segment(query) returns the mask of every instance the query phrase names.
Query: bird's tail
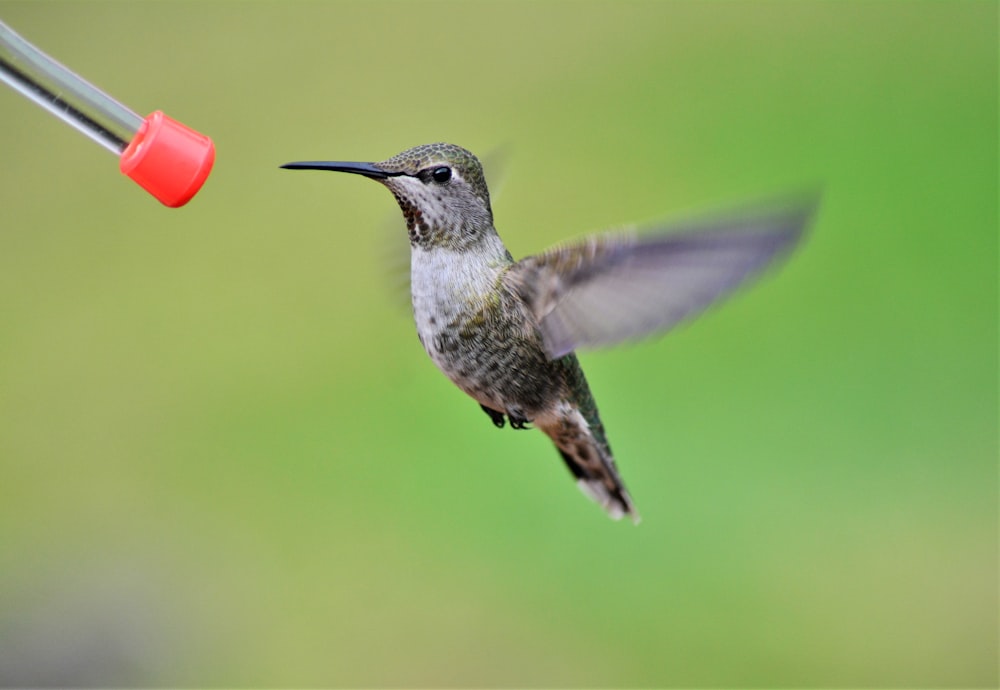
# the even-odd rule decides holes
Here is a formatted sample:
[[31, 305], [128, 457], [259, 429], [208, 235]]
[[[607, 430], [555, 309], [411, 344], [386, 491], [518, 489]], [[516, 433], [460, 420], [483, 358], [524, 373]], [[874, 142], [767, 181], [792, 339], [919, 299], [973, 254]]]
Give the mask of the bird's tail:
[[640, 518], [619, 474], [601, 423], [594, 409], [589, 422], [576, 405], [564, 403], [556, 413], [547, 419], [535, 419], [536, 426], [551, 438], [583, 493], [602, 506], [612, 519], [616, 520], [627, 514], [638, 525]]

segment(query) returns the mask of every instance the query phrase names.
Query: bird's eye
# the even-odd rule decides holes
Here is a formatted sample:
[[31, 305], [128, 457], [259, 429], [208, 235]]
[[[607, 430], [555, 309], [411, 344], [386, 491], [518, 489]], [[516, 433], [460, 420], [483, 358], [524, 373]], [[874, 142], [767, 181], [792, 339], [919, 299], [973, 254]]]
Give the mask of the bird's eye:
[[431, 174], [433, 180], [438, 183], [442, 183], [446, 182], [451, 178], [452, 172], [449, 167], [442, 166], [434, 169]]

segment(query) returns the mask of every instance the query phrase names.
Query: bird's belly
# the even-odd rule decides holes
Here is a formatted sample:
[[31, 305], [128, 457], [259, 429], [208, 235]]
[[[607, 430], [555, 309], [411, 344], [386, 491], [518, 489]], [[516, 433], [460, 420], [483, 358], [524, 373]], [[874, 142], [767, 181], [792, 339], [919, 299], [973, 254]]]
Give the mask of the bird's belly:
[[560, 384], [560, 376], [542, 350], [536, 332], [525, 324], [517, 310], [508, 314], [498, 302], [477, 308], [424, 312], [415, 307], [414, 314], [420, 340], [435, 365], [464, 392], [481, 404], [501, 412], [514, 411], [529, 419], [552, 403]]
[[539, 335], [526, 306], [519, 298], [504, 288], [500, 277], [507, 266], [502, 262], [470, 261], [470, 257], [439, 248], [429, 252], [414, 248], [411, 264], [411, 284], [413, 312], [418, 334], [425, 349], [437, 367], [462, 390], [480, 403], [501, 412], [516, 410], [525, 412], [521, 416], [529, 418], [550, 403], [562, 381], [558, 371], [544, 354]]

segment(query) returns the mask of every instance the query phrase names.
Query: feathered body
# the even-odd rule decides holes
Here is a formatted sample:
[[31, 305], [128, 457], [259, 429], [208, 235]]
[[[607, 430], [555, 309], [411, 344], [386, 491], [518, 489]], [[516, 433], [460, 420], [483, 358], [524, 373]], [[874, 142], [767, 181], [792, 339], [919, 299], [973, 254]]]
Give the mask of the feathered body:
[[[407, 221], [411, 247], [411, 298], [418, 337], [433, 362], [448, 378], [483, 407], [498, 426], [503, 426], [505, 414], [514, 428], [523, 428], [529, 421], [551, 438], [582, 489], [617, 518], [626, 513], [639, 518], [617, 471], [595, 403], [575, 353], [552, 359], [546, 354], [537, 319], [517, 289], [510, 271], [515, 264], [492, 224], [492, 214], [479, 216], [478, 223], [457, 233], [449, 223], [455, 213], [432, 187], [421, 186], [395, 193]], [[379, 165], [391, 170], [392, 160]], [[463, 217], [476, 214], [467, 208]], [[483, 180], [481, 192], [488, 194]]]
[[494, 228], [488, 189], [478, 160], [467, 150], [447, 143], [413, 148], [381, 163], [293, 163], [284, 167], [335, 170], [363, 174], [390, 188], [404, 214], [411, 246], [411, 297], [418, 337], [433, 362], [454, 384], [479, 403], [497, 427], [525, 428], [530, 422], [550, 437], [582, 490], [615, 518], [628, 515], [638, 522], [636, 509], [620, 477], [595, 402], [574, 351], [579, 346], [610, 344], [663, 329], [704, 308], [793, 244], [801, 234], [813, 206], [802, 204], [769, 213], [745, 216], [645, 238], [620, 234], [594, 237], [515, 262]]

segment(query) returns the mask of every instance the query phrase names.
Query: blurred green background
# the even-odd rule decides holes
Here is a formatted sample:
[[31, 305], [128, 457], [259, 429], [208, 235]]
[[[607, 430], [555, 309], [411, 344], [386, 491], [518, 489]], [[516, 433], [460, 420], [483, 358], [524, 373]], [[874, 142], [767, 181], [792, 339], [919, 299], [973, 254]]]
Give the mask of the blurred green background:
[[[114, 158], [9, 89], [0, 93], [0, 682], [19, 685], [440, 686], [995, 686], [997, 682], [997, 3], [988, 2], [491, 2], [73, 2], [0, 2], [0, 20], [142, 114], [158, 108], [214, 137], [219, 153], [213, 176], [188, 208], [168, 211], [117, 173]], [[381, 160], [409, 146], [439, 140], [506, 154], [506, 175], [494, 205], [498, 227], [516, 257], [610, 225], [658, 220], [820, 182], [826, 191], [814, 233], [784, 269], [665, 339], [582, 356], [622, 471], [645, 520], [640, 527], [610, 521], [577, 491], [548, 440], [539, 433], [501, 432], [429, 363], [386, 278], [384, 254], [407, 246], [391, 196], [362, 178], [280, 171], [278, 164], [301, 159]]]

